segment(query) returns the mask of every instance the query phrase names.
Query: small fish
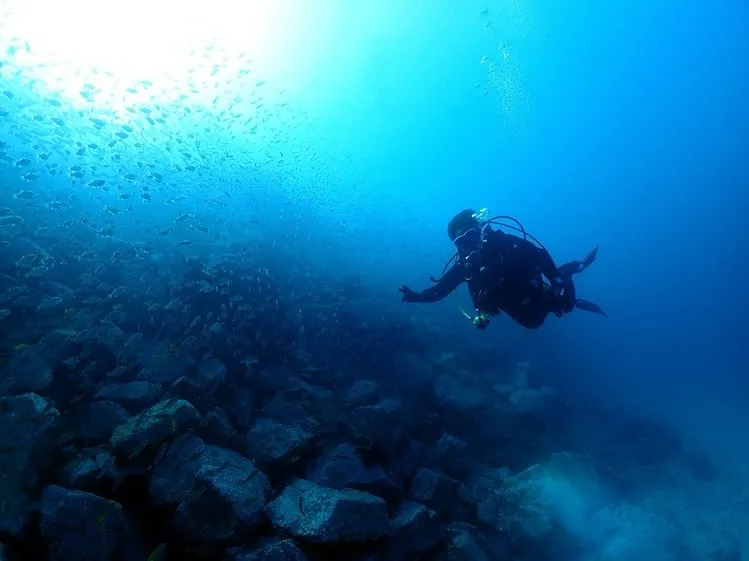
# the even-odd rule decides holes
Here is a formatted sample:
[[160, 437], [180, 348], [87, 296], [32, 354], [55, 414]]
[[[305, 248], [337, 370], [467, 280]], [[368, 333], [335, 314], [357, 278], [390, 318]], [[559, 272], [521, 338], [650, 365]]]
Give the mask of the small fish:
[[152, 466], [153, 467], [155, 468], [156, 466], [166, 453], [169, 447], [169, 444], [165, 442], [161, 446], [158, 451], [154, 459]]
[[147, 447], [150, 443], [146, 440], [144, 440], [136, 447], [132, 454], [130, 454], [129, 459], [133, 459], [140, 455]]
[[148, 561], [165, 561], [167, 558], [167, 544], [162, 543], [151, 553], [147, 560]]
[[6, 309], [0, 309], [0, 320], [2, 320], [6, 318], [11, 314], [10, 310]]
[[32, 435], [35, 437], [45, 431], [53, 422], [56, 416], [48, 414], [42, 416], [32, 428]]
[[58, 446], [62, 446], [70, 442], [74, 438], [76, 434], [74, 430], [69, 430], [71, 431], [67, 431], [59, 436], [56, 442]]

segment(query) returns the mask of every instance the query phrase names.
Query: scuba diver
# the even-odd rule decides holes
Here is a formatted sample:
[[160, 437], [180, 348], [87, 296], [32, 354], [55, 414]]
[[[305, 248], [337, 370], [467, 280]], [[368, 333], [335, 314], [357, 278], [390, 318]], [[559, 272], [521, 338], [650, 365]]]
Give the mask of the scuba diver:
[[[574, 261], [557, 267], [549, 253], [538, 240], [526, 232], [521, 223], [509, 216], [498, 216], [487, 219], [486, 209], [476, 212], [466, 208], [448, 222], [447, 234], [458, 250], [447, 263], [440, 279], [430, 278], [435, 285], [420, 292], [414, 291], [405, 285], [398, 288], [405, 303], [429, 303], [441, 300], [457, 289], [463, 282], [467, 283], [471, 300], [477, 312], [475, 318], [462, 311], [478, 329], [486, 329], [491, 317], [504, 312], [524, 327], [534, 329], [540, 327], [550, 312], [560, 317], [576, 308], [608, 317], [598, 305], [576, 297], [576, 290], [572, 277], [588, 268], [595, 261], [598, 248], [593, 249], [582, 261]], [[500, 229], [492, 229], [492, 225], [518, 232], [523, 236], [506, 233]], [[515, 225], [505, 224], [503, 220], [512, 221]]]

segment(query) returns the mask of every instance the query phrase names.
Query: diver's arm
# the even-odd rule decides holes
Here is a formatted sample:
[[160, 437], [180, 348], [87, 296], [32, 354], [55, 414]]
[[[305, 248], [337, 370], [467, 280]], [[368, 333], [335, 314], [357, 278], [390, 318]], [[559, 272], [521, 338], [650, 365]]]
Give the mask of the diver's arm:
[[403, 294], [403, 301], [411, 303], [432, 303], [443, 299], [453, 292], [460, 284], [466, 280], [466, 274], [464, 266], [459, 263], [454, 265], [431, 287], [419, 292], [415, 292], [404, 286], [400, 290]]

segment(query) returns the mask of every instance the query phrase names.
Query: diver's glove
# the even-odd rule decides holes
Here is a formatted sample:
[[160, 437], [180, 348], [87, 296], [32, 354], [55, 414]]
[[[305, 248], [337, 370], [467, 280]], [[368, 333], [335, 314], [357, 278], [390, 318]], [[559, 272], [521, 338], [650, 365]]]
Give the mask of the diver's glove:
[[408, 287], [408, 286], [404, 285], [398, 289], [402, 296], [402, 301], [406, 303], [412, 303], [419, 302], [420, 300], [419, 294]]

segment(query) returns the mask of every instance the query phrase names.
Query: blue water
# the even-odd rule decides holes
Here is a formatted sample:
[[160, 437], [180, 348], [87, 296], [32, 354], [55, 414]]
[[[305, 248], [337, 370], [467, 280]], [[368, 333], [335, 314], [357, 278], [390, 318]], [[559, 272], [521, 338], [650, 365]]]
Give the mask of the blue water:
[[[745, 287], [749, 250], [749, 6], [741, 2], [574, 2], [509, 0], [330, 2], [303, 4], [287, 0], [274, 24], [283, 38], [246, 51], [235, 26], [231, 41], [212, 28], [214, 48], [196, 31], [193, 55], [185, 47], [180, 64], [139, 72], [135, 56], [161, 56], [157, 32], [168, 42], [194, 7], [174, 8], [175, 16], [121, 32], [113, 20], [87, 24], [117, 32], [123, 53], [133, 41], [132, 60], [125, 64], [54, 59], [55, 45], [35, 46], [38, 31], [16, 2], [0, 2], [0, 202], [15, 219], [2, 223], [4, 291], [16, 282], [54, 297], [35, 274], [67, 285], [61, 293], [78, 292], [80, 279], [122, 249], [123, 276], [119, 280], [138, 301], [163, 299], [170, 275], [181, 275], [188, 260], [270, 272], [298, 317], [333, 313], [316, 305], [336, 295], [336, 312], [382, 331], [403, 350], [470, 353], [482, 364], [528, 361], [535, 383], [552, 386], [568, 411], [623, 411], [668, 423], [689, 448], [725, 471], [726, 489], [749, 482], [749, 304]], [[426, 288], [452, 253], [445, 224], [467, 206], [513, 216], [546, 245], [558, 264], [581, 257], [600, 243], [598, 262], [577, 280], [579, 295], [602, 305], [611, 319], [576, 312], [528, 332], [501, 316], [484, 332], [475, 331], [451, 298], [430, 306], [408, 306], [399, 302], [398, 285]], [[576, 489], [551, 486], [555, 504], [568, 505], [559, 517], [579, 539], [600, 540], [586, 517], [590, 504], [574, 507]], [[1, 324], [3, 349], [12, 349], [33, 331], [9, 303]], [[716, 491], [704, 491], [716, 503], [705, 510], [731, 511], [736, 527], [749, 528], [748, 499], [728, 506]], [[52, 321], [26, 315], [37, 329], [67, 328], [68, 311]], [[661, 501], [674, 517], [684, 489]], [[17, 261], [30, 253], [38, 256], [20, 275]], [[84, 48], [109, 47], [103, 34]], [[149, 247], [146, 258], [132, 257], [142, 245]], [[370, 342], [367, 352], [393, 352]], [[67, 273], [62, 254], [76, 267]], [[302, 346], [305, 330], [292, 336]], [[69, 34], [85, 37], [85, 27]]]

